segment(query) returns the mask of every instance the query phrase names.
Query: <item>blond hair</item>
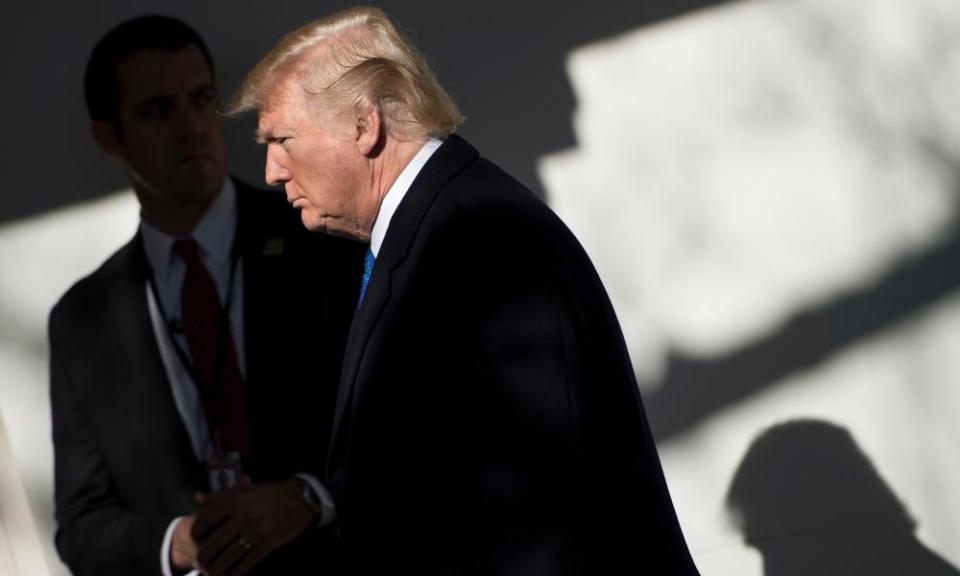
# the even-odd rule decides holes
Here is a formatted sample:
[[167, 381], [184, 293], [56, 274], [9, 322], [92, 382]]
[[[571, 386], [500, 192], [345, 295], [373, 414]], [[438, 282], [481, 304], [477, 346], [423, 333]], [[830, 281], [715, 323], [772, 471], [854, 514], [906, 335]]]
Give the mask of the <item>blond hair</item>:
[[399, 32], [383, 11], [372, 7], [354, 7], [315, 21], [289, 33], [254, 67], [230, 101], [227, 113], [232, 114], [261, 109], [279, 81], [293, 73], [309, 102], [342, 110], [355, 109], [371, 104], [378, 108], [386, 129], [392, 136], [404, 139], [449, 136], [464, 119], [453, 101], [440, 85], [424, 58]]

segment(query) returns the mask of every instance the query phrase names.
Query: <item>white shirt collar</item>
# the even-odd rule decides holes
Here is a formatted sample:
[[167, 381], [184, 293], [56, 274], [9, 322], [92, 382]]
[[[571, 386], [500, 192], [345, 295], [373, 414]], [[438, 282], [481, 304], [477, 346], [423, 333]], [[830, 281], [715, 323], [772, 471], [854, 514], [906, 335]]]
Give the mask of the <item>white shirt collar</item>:
[[[190, 234], [202, 248], [204, 252], [220, 266], [230, 262], [233, 239], [236, 232], [237, 210], [236, 189], [231, 179], [227, 177], [219, 194]], [[178, 238], [166, 234], [144, 220], [140, 221], [140, 229], [146, 255], [159, 283], [164, 283], [170, 270], [170, 261], [173, 244]]]
[[430, 138], [421, 148], [402, 171], [388, 191], [382, 202], [371, 232], [370, 248], [373, 254], [377, 256], [394, 213], [405, 196], [416, 177], [433, 154], [444, 142], [435, 138]]

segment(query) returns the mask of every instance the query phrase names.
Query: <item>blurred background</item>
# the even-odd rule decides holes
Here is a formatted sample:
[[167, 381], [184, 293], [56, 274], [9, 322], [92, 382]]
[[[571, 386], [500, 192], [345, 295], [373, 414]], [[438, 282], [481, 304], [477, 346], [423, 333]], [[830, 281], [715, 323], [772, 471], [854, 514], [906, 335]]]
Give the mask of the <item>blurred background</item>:
[[[783, 576], [794, 574], [955, 574], [960, 562], [960, 322], [960, 4], [953, 0], [694, 0], [559, 2], [539, 5], [493, 0], [480, 3], [380, 1], [421, 48], [468, 118], [460, 134], [546, 199], [581, 239], [603, 278], [621, 319], [679, 518], [697, 564], [704, 575]], [[66, 575], [53, 549], [52, 458], [47, 383], [46, 314], [61, 294], [131, 236], [137, 225], [137, 204], [119, 167], [94, 148], [82, 96], [82, 73], [90, 48], [105, 31], [125, 18], [158, 12], [183, 18], [205, 37], [217, 64], [218, 87], [224, 97], [282, 34], [348, 2], [213, 2], [100, 0], [80, 3], [5, 3], [0, 97], [8, 133], [0, 160], [0, 326], [0, 575]], [[249, 183], [262, 183], [263, 150], [253, 143], [254, 117], [226, 123], [231, 171]]]

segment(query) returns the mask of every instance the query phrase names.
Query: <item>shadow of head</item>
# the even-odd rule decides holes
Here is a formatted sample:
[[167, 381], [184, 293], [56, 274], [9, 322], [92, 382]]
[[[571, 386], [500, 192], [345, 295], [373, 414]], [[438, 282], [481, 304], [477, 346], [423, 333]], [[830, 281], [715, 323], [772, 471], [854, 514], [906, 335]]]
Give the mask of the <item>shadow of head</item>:
[[960, 576], [958, 571], [920, 543], [914, 536], [916, 523], [847, 430], [827, 421], [799, 420], [776, 425], [766, 430], [754, 440], [736, 471], [727, 495], [726, 503], [746, 542], [762, 554], [766, 576], [857, 574], [885, 575], [906, 574], [917, 576], [947, 575]]

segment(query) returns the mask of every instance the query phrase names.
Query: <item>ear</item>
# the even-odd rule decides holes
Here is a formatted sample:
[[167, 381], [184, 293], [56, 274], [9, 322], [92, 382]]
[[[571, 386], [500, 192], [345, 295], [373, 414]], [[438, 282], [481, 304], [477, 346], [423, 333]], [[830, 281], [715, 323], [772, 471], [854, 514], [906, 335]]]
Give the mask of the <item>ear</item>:
[[369, 157], [375, 153], [382, 135], [382, 120], [378, 108], [372, 104], [363, 104], [357, 116], [356, 135], [358, 149], [362, 155]]
[[109, 154], [120, 158], [124, 158], [123, 148], [122, 148], [119, 135], [116, 129], [111, 123], [100, 120], [92, 120], [91, 125], [92, 133], [98, 147], [105, 152]]

